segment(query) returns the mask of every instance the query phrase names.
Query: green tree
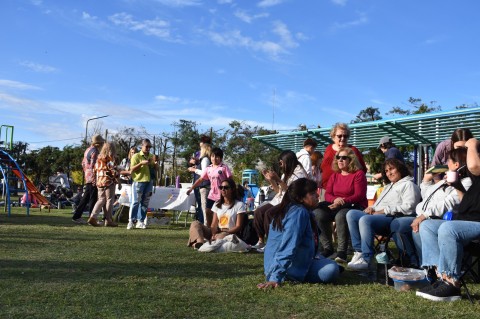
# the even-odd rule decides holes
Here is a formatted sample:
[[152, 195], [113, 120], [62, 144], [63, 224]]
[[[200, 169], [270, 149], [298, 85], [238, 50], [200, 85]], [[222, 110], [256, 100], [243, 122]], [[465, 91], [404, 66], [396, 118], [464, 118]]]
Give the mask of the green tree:
[[441, 106], [437, 105], [437, 101], [430, 101], [428, 105], [419, 98], [415, 98], [411, 97], [408, 100], [408, 104], [406, 109], [398, 106], [393, 107], [390, 111], [386, 113], [387, 115], [392, 114], [406, 115], [421, 114], [428, 113], [436, 111], [441, 111]]
[[230, 129], [225, 133], [228, 137], [226, 148], [226, 159], [233, 164], [232, 168], [237, 181], [240, 181], [242, 170], [247, 169], [259, 168], [259, 163], [266, 163], [269, 165], [276, 162], [279, 152], [279, 151], [268, 146], [253, 138], [253, 136], [271, 134], [271, 132], [262, 127], [256, 126], [252, 127], [244, 122], [234, 121], [229, 123]]
[[378, 108], [375, 108], [371, 106], [370, 106], [366, 108], [362, 110], [361, 110], [354, 120], [351, 121], [351, 123], [357, 123], [373, 121], [379, 120], [383, 119]]

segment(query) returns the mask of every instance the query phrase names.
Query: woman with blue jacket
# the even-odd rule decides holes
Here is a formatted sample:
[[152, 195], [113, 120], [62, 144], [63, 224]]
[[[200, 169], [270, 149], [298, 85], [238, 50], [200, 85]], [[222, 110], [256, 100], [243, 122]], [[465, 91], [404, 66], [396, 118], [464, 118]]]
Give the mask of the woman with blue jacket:
[[310, 210], [316, 207], [318, 203], [317, 186], [315, 182], [305, 178], [301, 178], [291, 183], [281, 203], [272, 211], [272, 220], [269, 230], [269, 237], [265, 248], [264, 263], [264, 269], [267, 281], [256, 286], [261, 289], [272, 287], [277, 287], [286, 280], [301, 282], [320, 283], [329, 283], [335, 281], [339, 275], [339, 266], [333, 261], [321, 256], [315, 258], [316, 247], [318, 243], [318, 234], [315, 221]]

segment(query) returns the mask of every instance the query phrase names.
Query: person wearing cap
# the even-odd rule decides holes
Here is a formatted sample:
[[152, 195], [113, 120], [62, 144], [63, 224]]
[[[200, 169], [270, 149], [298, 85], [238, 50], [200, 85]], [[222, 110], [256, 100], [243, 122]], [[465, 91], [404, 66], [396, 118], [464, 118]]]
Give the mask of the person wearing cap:
[[[399, 149], [395, 147], [396, 146], [392, 143], [392, 139], [388, 136], [385, 136], [380, 139], [378, 147], [384, 154], [385, 156], [385, 160], [392, 158], [395, 158], [399, 160], [403, 163], [405, 164], [405, 161], [403, 156]], [[376, 179], [381, 179], [382, 177], [382, 173], [378, 173], [374, 175], [375, 180]]]
[[300, 163], [301, 163], [307, 174], [307, 177], [312, 180], [315, 180], [313, 176], [312, 169], [312, 164], [310, 156], [314, 152], [316, 147], [317, 147], [317, 143], [314, 139], [310, 138], [308, 138], [304, 141], [303, 145], [303, 149], [296, 153], [297, 158]]
[[74, 214], [72, 218], [73, 222], [80, 224], [87, 224], [87, 221], [82, 218], [83, 213], [88, 203], [89, 209], [89, 216], [92, 211], [97, 200], [97, 195], [98, 191], [96, 185], [96, 178], [94, 168], [99, 152], [105, 141], [100, 134], [96, 134], [92, 137], [92, 141], [90, 147], [88, 147], [84, 153], [82, 164], [83, 169], [85, 178], [85, 189], [84, 194], [77, 207], [73, 212]]

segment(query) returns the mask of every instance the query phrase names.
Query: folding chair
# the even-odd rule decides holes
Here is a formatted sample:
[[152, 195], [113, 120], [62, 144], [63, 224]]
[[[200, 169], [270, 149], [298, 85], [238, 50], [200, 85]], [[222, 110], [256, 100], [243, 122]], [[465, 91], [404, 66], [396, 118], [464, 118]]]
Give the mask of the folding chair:
[[459, 280], [464, 288], [466, 293], [469, 300], [472, 304], [474, 303], [467, 285], [465, 280], [467, 275], [470, 275], [475, 283], [480, 283], [480, 239], [471, 241], [467, 246], [464, 247], [464, 255], [462, 261], [462, 273]]

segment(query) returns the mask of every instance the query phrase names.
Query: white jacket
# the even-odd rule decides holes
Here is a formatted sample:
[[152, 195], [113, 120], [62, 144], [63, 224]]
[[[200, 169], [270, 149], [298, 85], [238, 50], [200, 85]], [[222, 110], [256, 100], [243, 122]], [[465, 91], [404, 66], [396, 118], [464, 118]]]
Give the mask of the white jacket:
[[[457, 212], [458, 206], [460, 203], [457, 192], [453, 187], [447, 185], [445, 180], [436, 183], [430, 182], [424, 182], [420, 185], [421, 193], [423, 200], [416, 206], [416, 215], [423, 215], [428, 218], [432, 216], [442, 217], [445, 212], [450, 211]], [[461, 180], [462, 185], [464, 186], [465, 190], [469, 189], [472, 183], [470, 178], [466, 177]]]
[[384, 210], [385, 215], [393, 215], [396, 213], [402, 213], [405, 215], [410, 215], [414, 214], [416, 205], [421, 201], [421, 196], [419, 187], [413, 182], [413, 177], [407, 176], [395, 183], [391, 183], [386, 186], [372, 207], [375, 211]]
[[298, 160], [302, 165], [307, 175], [307, 179], [308, 178], [312, 180], [316, 180], [313, 178], [312, 169], [312, 165], [310, 155], [303, 147], [299, 152], [296, 153], [296, 156]]

